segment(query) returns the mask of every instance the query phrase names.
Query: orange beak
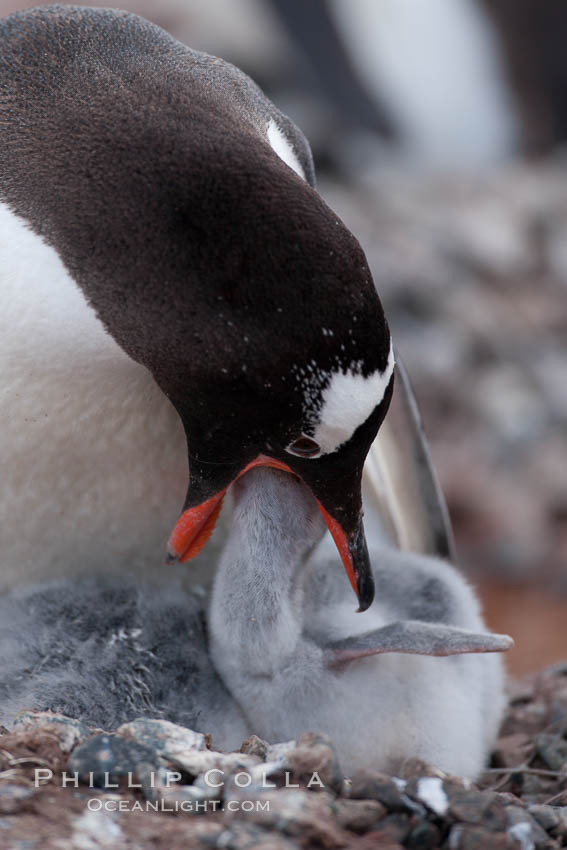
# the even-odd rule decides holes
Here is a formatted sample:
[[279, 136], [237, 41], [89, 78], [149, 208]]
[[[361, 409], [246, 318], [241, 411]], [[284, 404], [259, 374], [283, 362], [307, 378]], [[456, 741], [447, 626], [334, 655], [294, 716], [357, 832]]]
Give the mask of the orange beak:
[[[213, 530], [221, 509], [224, 496], [230, 485], [225, 488], [201, 504], [186, 510], [179, 518], [168, 541], [168, 562], [185, 562], [193, 558], [203, 549]], [[317, 499], [318, 505], [336, 545], [351, 585], [362, 605], [360, 589], [352, 558], [352, 547], [346, 534], [338, 522], [325, 509]], [[255, 467], [271, 467], [296, 475], [286, 464], [264, 455], [259, 455], [256, 459], [243, 468], [234, 481]]]

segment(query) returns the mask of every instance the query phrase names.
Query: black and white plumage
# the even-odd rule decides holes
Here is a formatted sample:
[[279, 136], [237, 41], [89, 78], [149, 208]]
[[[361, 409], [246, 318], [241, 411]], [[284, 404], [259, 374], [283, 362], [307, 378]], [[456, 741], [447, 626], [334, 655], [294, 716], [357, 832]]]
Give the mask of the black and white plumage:
[[7, 517], [0, 558], [28, 577], [104, 563], [153, 566], [183, 501], [189, 448], [190, 483], [182, 514], [170, 539], [170, 557], [183, 561], [204, 546], [228, 485], [251, 464], [283, 464], [306, 482], [321, 504], [363, 608], [373, 595], [361, 521], [361, 476], [365, 458], [388, 407], [393, 381], [393, 360], [388, 329], [361, 246], [316, 193], [310, 149], [300, 131], [271, 104], [244, 74], [221, 60], [191, 50], [148, 22], [126, 12], [52, 5], [15, 14], [0, 22], [0, 226], [1, 354], [10, 364], [2, 420], [7, 467], [1, 497]]

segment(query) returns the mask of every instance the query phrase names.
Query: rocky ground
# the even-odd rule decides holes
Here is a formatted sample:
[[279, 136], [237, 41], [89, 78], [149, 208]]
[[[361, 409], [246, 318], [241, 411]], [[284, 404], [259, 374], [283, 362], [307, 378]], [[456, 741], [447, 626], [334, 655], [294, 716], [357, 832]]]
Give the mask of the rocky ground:
[[62, 716], [23, 712], [13, 730], [0, 734], [0, 848], [9, 850], [187, 850], [194, 848], [289, 850], [296, 848], [342, 848], [398, 850], [550, 850], [567, 846], [567, 665], [513, 682], [510, 706], [488, 770], [476, 784], [443, 774], [423, 763], [407, 763], [396, 778], [373, 771], [362, 771], [344, 778], [331, 742], [324, 736], [309, 732], [296, 742], [271, 746], [252, 736], [237, 753], [216, 753], [209, 738], [160, 720], [143, 720], [124, 725], [113, 736]]

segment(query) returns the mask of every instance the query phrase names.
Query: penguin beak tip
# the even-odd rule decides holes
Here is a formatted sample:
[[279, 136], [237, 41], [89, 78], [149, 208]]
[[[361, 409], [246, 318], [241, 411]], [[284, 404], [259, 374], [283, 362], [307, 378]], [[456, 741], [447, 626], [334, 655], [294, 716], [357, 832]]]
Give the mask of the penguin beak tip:
[[170, 550], [168, 550], [166, 554], [165, 561], [165, 565], [168, 566], [179, 563], [180, 562], [180, 558], [178, 554]]
[[362, 581], [359, 578], [357, 590], [358, 590], [359, 607], [356, 613], [362, 613], [370, 608], [373, 602], [375, 593], [375, 588], [372, 574], [369, 569]]

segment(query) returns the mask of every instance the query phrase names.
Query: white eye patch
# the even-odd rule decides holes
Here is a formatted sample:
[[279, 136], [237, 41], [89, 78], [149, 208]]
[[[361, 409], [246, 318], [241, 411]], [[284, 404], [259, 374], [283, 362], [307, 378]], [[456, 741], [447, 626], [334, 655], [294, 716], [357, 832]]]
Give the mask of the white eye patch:
[[322, 455], [332, 453], [349, 440], [357, 428], [364, 423], [383, 399], [394, 369], [395, 361], [392, 345], [384, 372], [376, 371], [367, 376], [362, 375], [355, 367], [348, 370], [331, 373], [330, 381], [322, 393], [322, 403], [316, 415], [311, 417], [314, 430], [311, 437], [320, 445]]
[[273, 119], [271, 119], [267, 129], [267, 134], [268, 140], [273, 150], [280, 158], [285, 163], [303, 179], [305, 180], [306, 176], [299, 160], [291, 144], [282, 131]]

